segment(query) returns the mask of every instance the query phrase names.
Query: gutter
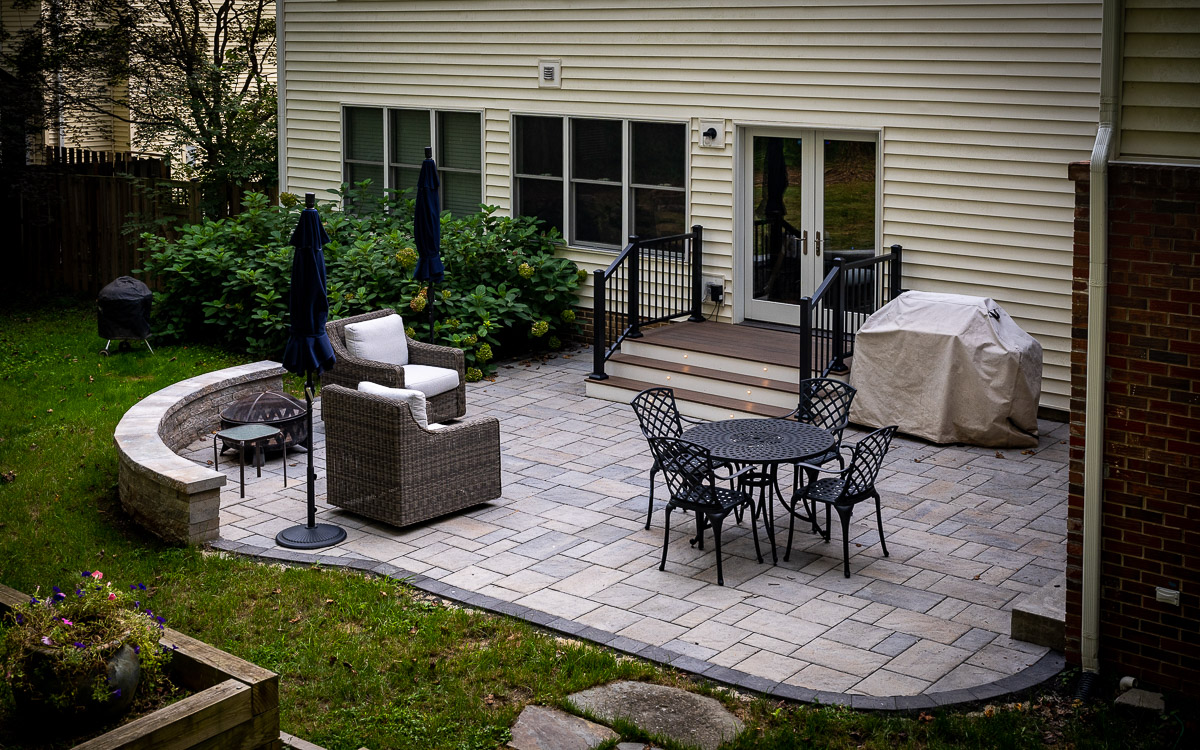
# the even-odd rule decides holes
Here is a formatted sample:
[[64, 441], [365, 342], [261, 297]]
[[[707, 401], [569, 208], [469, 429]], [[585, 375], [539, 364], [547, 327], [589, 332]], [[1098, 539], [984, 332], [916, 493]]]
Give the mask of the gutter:
[[1085, 672], [1099, 673], [1099, 647], [1102, 510], [1105, 468], [1104, 461], [1106, 358], [1106, 328], [1108, 265], [1108, 164], [1115, 150], [1117, 100], [1119, 80], [1119, 16], [1123, 11], [1121, 0], [1103, 0], [1099, 127], [1090, 162], [1088, 314], [1085, 405], [1082, 573], [1081, 660]]

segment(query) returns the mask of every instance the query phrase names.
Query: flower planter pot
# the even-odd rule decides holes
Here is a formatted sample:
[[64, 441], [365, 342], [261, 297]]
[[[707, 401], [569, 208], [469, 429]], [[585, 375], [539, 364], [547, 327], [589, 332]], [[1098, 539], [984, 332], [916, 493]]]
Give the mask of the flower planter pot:
[[[230, 747], [245, 750], [281, 750], [278, 711], [278, 675], [169, 628], [159, 643], [175, 651], [170, 665], [171, 677], [176, 684], [193, 691], [188, 697], [76, 746], [76, 750], [114, 750], [118, 748], [136, 749], [169, 747], [178, 749]], [[27, 603], [30, 597], [0, 584], [0, 612]]]
[[[102, 646], [102, 653], [106, 655], [105, 674], [108, 684], [116, 691], [116, 695], [103, 702], [96, 701], [90, 694], [90, 686], [99, 674], [74, 675], [72, 691], [77, 693], [78, 709], [70, 715], [70, 728], [59, 722], [57, 729], [75, 731], [85, 726], [91, 727], [114, 720], [124, 714], [132, 703], [141, 674], [139, 657], [132, 647], [119, 641]], [[13, 686], [14, 699], [19, 713], [28, 720], [40, 723], [52, 723], [57, 718], [62, 718], [62, 713], [44, 697], [62, 691], [63, 677], [55, 670], [56, 652], [48, 648], [39, 648], [30, 652], [25, 664], [26, 672], [33, 688]]]

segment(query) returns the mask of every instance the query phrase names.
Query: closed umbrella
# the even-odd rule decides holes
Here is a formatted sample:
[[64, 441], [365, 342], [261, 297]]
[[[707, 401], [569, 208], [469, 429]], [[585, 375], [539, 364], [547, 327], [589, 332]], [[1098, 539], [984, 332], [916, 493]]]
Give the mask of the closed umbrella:
[[432, 285], [444, 279], [444, 268], [440, 255], [440, 183], [435, 162], [432, 157], [432, 147], [426, 147], [424, 160], [419, 172], [415, 205], [414, 230], [418, 260], [414, 275], [415, 280], [428, 282], [427, 300], [430, 335], [430, 343], [433, 343], [434, 304], [435, 297]]
[[328, 304], [323, 247], [330, 239], [321, 225], [319, 214], [315, 208], [315, 193], [306, 193], [306, 207], [290, 240], [294, 248], [289, 304], [290, 333], [283, 357], [283, 365], [289, 372], [306, 374], [305, 389], [309, 442], [307, 474], [307, 494], [308, 510], [307, 525], [298, 525], [280, 531], [275, 538], [279, 546], [300, 549], [315, 549], [337, 544], [346, 538], [346, 531], [339, 526], [315, 523], [315, 475], [311, 437], [313, 433], [313, 376], [333, 366], [336, 360], [325, 330], [328, 312]]

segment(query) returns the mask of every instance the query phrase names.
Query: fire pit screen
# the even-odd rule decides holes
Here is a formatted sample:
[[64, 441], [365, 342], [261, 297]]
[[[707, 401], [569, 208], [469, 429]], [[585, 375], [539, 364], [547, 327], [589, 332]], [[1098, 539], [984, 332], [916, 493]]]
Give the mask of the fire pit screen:
[[[264, 424], [279, 428], [282, 432], [282, 446], [279, 439], [274, 439], [263, 446], [266, 451], [278, 451], [301, 445], [310, 449], [310, 438], [305, 420], [306, 410], [305, 404], [287, 393], [268, 391], [237, 400], [221, 411], [220, 416], [222, 429], [248, 424]], [[223, 444], [222, 451], [236, 446]]]

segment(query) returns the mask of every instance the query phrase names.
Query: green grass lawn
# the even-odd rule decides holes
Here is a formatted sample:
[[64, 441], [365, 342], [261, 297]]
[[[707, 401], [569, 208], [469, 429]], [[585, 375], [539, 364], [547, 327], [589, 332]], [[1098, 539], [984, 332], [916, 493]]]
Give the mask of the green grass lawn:
[[[1015, 705], [999, 704], [995, 711], [940, 711], [917, 717], [861, 714], [842, 709], [802, 707], [730, 695], [675, 673], [586, 644], [556, 638], [518, 621], [446, 605], [397, 582], [343, 571], [264, 565], [194, 549], [165, 546], [131, 522], [119, 506], [113, 429], [123, 413], [140, 398], [181, 379], [244, 361], [243, 357], [207, 347], [159, 346], [152, 355], [142, 345], [102, 358], [91, 305], [63, 303], [0, 313], [0, 582], [27, 593], [73, 583], [80, 571], [98, 569], [117, 584], [146, 583], [149, 605], [173, 627], [279, 673], [282, 729], [333, 750], [401, 748], [493, 749], [503, 744], [520, 709], [531, 703], [562, 706], [566, 694], [619, 678], [657, 681], [717, 695], [745, 719], [749, 728], [729, 748], [902, 748], [1152, 747], [1191, 746], [1181, 733], [1188, 718], [1173, 712], [1164, 718], [1136, 716], [1097, 705], [1072, 705], [1064, 681]], [[626, 739], [646, 739], [622, 724]], [[0, 724], [18, 721], [0, 708]]]

